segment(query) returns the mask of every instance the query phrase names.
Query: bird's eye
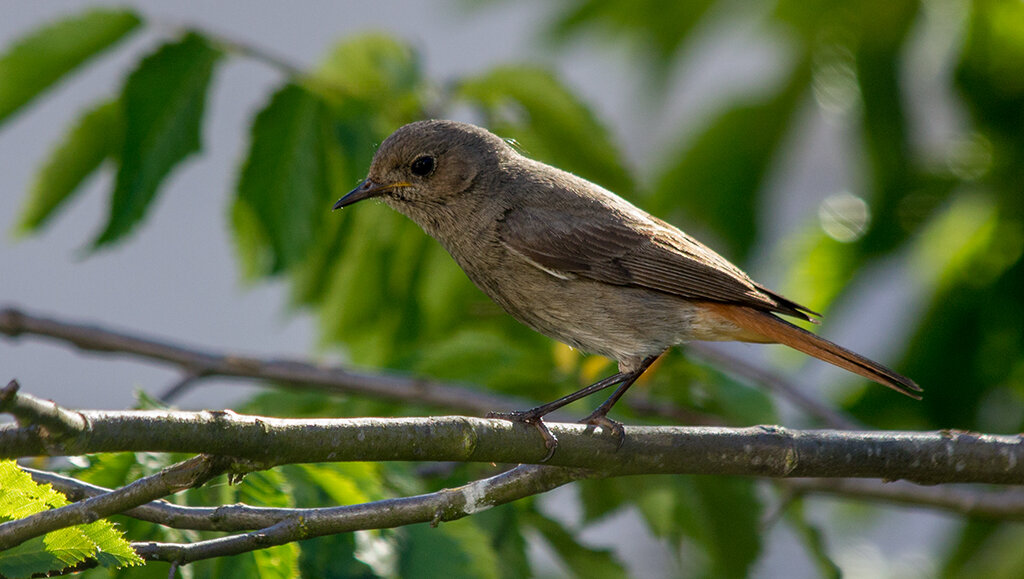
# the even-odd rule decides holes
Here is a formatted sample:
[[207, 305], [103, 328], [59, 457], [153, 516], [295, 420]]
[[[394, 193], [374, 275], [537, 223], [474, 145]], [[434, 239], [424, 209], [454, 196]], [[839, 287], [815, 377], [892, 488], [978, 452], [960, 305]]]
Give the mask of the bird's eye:
[[425, 177], [432, 173], [435, 167], [435, 161], [433, 157], [424, 155], [419, 157], [413, 161], [410, 167], [411, 172], [416, 176]]

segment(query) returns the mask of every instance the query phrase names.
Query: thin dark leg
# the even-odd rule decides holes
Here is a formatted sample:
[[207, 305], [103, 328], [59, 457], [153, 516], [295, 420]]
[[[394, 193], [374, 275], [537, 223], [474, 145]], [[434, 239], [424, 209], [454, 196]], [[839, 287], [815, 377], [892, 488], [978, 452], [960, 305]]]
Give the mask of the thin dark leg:
[[609, 429], [613, 435], [618, 436], [618, 444], [620, 448], [624, 441], [624, 430], [621, 423], [608, 418], [607, 414], [611, 409], [624, 394], [636, 381], [658, 358], [660, 355], [650, 356], [644, 360], [639, 368], [626, 376], [620, 385], [606, 401], [602, 403], [599, 407], [581, 422]]
[[488, 413], [488, 417], [502, 418], [515, 421], [532, 422], [575, 401], [612, 386], [621, 382], [633, 375], [620, 372], [556, 400], [525, 411], [514, 411], [505, 413], [493, 412]]
[[499, 412], [491, 412], [487, 413], [487, 418], [499, 418], [533, 425], [541, 434], [548, 452], [541, 462], [545, 462], [550, 459], [558, 445], [557, 439], [544, 423], [542, 417], [575, 401], [619, 383], [631, 375], [620, 372], [554, 401], [547, 403], [525, 411]]
[[620, 448], [624, 440], [624, 432], [621, 424], [606, 417], [607, 413], [629, 388], [658, 358], [660, 354], [645, 358], [638, 369], [628, 373], [620, 372], [599, 381], [561, 398], [525, 411], [499, 412], [489, 412], [486, 417], [503, 419], [534, 425], [543, 436], [548, 453], [540, 462], [545, 462], [550, 459], [558, 445], [557, 439], [544, 423], [542, 417], [565, 406], [570, 403], [617, 384], [621, 384], [613, 394], [582, 422], [607, 428], [618, 437]]

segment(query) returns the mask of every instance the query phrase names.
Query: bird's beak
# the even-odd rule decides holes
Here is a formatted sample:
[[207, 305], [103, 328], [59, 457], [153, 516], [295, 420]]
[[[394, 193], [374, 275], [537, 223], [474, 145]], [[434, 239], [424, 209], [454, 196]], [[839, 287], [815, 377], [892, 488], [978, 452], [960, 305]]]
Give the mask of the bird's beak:
[[354, 189], [340, 199], [334, 204], [333, 209], [336, 210], [366, 199], [380, 196], [389, 190], [397, 188], [410, 186], [412, 184], [405, 182], [398, 182], [385, 185], [379, 185], [368, 178], [363, 181]]

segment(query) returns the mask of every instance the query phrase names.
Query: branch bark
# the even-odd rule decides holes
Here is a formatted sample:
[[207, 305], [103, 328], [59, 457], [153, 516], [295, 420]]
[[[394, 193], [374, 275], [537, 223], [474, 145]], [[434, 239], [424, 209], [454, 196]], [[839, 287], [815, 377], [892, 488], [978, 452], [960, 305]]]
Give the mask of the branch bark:
[[784, 487], [801, 494], [822, 495], [848, 500], [868, 500], [908, 506], [918, 506], [938, 509], [970, 517], [1000, 520], [1024, 521], [1024, 491], [1015, 487], [993, 492], [979, 492], [974, 489], [947, 486], [935, 487], [924, 487], [902, 482], [883, 483], [878, 481], [846, 479], [796, 479], [782, 482]]
[[212, 376], [249, 378], [287, 384], [310, 386], [329, 392], [366, 395], [394, 400], [414, 402], [482, 414], [497, 409], [526, 407], [528, 402], [434, 381], [404, 376], [363, 373], [337, 367], [330, 367], [302, 361], [217, 353], [90, 325], [71, 323], [25, 313], [13, 308], [0, 309], [0, 333], [14, 338], [24, 335], [35, 335], [70, 344], [84, 351], [127, 355], [165, 363], [180, 368], [189, 380]]
[[385, 500], [367, 504], [320, 509], [308, 509], [303, 513], [286, 517], [270, 526], [251, 532], [187, 544], [155, 543], [133, 543], [133, 547], [139, 555], [148, 560], [170, 561], [182, 564], [199, 560], [238, 554], [320, 536], [358, 530], [390, 528], [429, 521], [433, 525], [462, 518], [502, 504], [540, 493], [588, 476], [584, 471], [548, 466], [522, 465], [492, 477], [476, 481], [460, 487], [417, 496]]
[[200, 456], [177, 464], [115, 490], [64, 506], [0, 524], [0, 551], [14, 547], [30, 539], [58, 529], [91, 522], [132, 508], [185, 489], [200, 485], [225, 470], [229, 463], [216, 457]]
[[[0, 333], [13, 338], [30, 335], [72, 345], [84, 351], [125, 355], [176, 366], [182, 371], [182, 377], [164, 396], [170, 398], [204, 377], [214, 376], [256, 379], [340, 394], [356, 394], [423, 404], [475, 414], [485, 414], [490, 411], [533, 407], [535, 403], [513, 397], [490, 394], [476, 389], [402, 375], [362, 373], [339, 367], [329, 367], [306, 361], [248, 356], [211, 351], [93, 325], [76, 323], [30, 314], [13, 307], [0, 309]], [[719, 365], [734, 375], [775, 392], [829, 427], [852, 430], [858, 426], [854, 421], [804, 394], [780, 377], [727, 354], [701, 344], [694, 344], [689, 348], [700, 357]], [[635, 396], [622, 401], [639, 415], [656, 416], [693, 425], [722, 425], [721, 421], [715, 417], [692, 410], [658, 402], [651, 402]], [[569, 416], [556, 413], [553, 418]]]
[[[333, 461], [445, 461], [509, 463], [538, 463], [547, 454], [542, 439], [532, 426], [500, 420], [454, 416], [425, 418], [289, 419], [241, 415], [228, 411], [79, 411], [86, 424], [76, 435], [66, 431], [54, 440], [47, 430], [25, 425], [27, 409], [40, 407], [38, 399], [16, 392], [0, 401], [0, 412], [18, 413], [21, 426], [0, 429], [0, 459], [39, 455], [75, 455], [99, 452], [138, 451], [205, 453], [248, 459], [257, 469], [285, 463]], [[780, 477], [838, 477], [904, 479], [922, 483], [974, 482], [1024, 484], [1024, 437], [956, 432], [890, 432], [787, 429], [773, 425], [744, 428], [627, 426], [621, 448], [615, 438], [586, 425], [554, 423], [548, 425], [561, 444], [547, 465], [589, 469], [603, 476], [639, 474], [717, 474]]]
[[[867, 500], [898, 505], [926, 507], [972, 517], [1008, 521], [1024, 521], [1024, 489], [1011, 488], [995, 491], [952, 486], [928, 487], [902, 482], [889, 482], [854, 479], [790, 479], [775, 482], [787, 490], [797, 494], [830, 496], [847, 500]], [[235, 504], [212, 507], [185, 506], [162, 500], [156, 500], [121, 513], [136, 519], [178, 529], [205, 531], [236, 532], [269, 527], [289, 517], [307, 517], [320, 513], [341, 512], [336, 508], [298, 508], [256, 507], [243, 504]], [[22, 467], [38, 484], [50, 484], [73, 502], [111, 492], [111, 489], [92, 484], [61, 474]], [[583, 475], [587, 471], [576, 471]]]

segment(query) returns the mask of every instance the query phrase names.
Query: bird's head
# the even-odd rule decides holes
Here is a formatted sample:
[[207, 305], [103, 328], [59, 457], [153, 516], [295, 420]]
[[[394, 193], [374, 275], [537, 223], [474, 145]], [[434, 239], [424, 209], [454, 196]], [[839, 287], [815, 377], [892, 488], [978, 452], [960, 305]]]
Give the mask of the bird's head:
[[444, 204], [470, 190], [480, 174], [498, 166], [503, 156], [511, 150], [503, 140], [482, 128], [454, 121], [431, 120], [411, 123], [400, 128], [383, 142], [374, 156], [367, 178], [333, 205], [336, 210], [365, 199], [379, 198], [400, 211], [412, 205], [427, 203]]

